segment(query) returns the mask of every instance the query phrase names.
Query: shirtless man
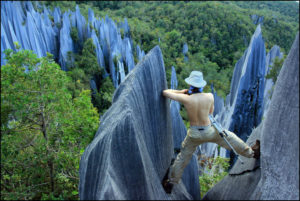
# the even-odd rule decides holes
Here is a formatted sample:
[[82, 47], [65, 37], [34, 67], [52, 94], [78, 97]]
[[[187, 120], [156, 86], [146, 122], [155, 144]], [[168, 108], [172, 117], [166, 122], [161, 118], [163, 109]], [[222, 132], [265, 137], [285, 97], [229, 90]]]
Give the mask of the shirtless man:
[[[207, 82], [203, 79], [203, 73], [199, 71], [192, 71], [189, 77], [185, 79], [185, 82], [190, 85], [190, 89], [176, 90], [168, 89], [163, 91], [163, 96], [179, 102], [183, 104], [187, 112], [190, 123], [190, 127], [188, 130], [187, 135], [182, 143], [180, 152], [177, 157], [166, 176], [169, 176], [163, 179], [162, 184], [167, 193], [171, 193], [174, 184], [178, 184], [182, 176], [184, 169], [188, 164], [194, 152], [199, 145], [203, 143], [210, 142], [216, 143], [221, 146], [231, 151], [231, 149], [219, 134], [215, 127], [212, 126], [208, 115], [213, 114], [214, 108], [214, 98], [212, 93], [201, 93]], [[258, 140], [254, 146], [250, 147], [232, 132], [226, 130], [228, 136], [226, 137], [229, 142], [237, 152], [240, 155], [250, 158], [259, 158], [259, 142]]]

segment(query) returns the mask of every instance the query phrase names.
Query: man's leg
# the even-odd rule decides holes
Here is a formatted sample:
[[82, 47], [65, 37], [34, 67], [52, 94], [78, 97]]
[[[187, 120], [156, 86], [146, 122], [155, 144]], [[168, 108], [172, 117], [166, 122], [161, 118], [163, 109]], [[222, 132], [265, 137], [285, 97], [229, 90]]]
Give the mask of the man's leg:
[[[226, 130], [226, 132], [228, 135], [226, 138], [234, 149], [235, 149], [238, 154], [248, 158], [253, 158], [254, 154], [254, 152], [251, 148], [250, 146], [249, 146], [242, 140], [236, 135], [233, 132]], [[229, 150], [231, 150], [231, 149], [227, 144], [223, 138], [216, 132], [217, 138], [216, 136], [215, 143]]]
[[170, 168], [169, 177], [168, 177], [171, 183], [175, 183], [178, 184], [180, 179], [181, 179], [183, 172], [185, 168], [188, 164], [190, 161], [192, 156], [196, 149], [196, 148], [199, 144], [199, 140], [193, 139], [195, 138], [190, 137], [189, 133], [194, 131], [189, 129], [188, 132], [188, 133], [181, 145], [181, 150], [179, 154], [177, 155], [176, 159], [173, 164]]
[[190, 161], [192, 156], [195, 151], [197, 146], [205, 142], [213, 141], [214, 137], [214, 131], [215, 131], [212, 126], [206, 130], [201, 132], [199, 130], [195, 129], [189, 129], [187, 135], [181, 145], [181, 150], [179, 154], [177, 155], [176, 159], [171, 167], [167, 179], [164, 179], [162, 183], [164, 188], [167, 193], [171, 193], [173, 186], [173, 184], [178, 184], [181, 178], [184, 171], [184, 169], [188, 164]]

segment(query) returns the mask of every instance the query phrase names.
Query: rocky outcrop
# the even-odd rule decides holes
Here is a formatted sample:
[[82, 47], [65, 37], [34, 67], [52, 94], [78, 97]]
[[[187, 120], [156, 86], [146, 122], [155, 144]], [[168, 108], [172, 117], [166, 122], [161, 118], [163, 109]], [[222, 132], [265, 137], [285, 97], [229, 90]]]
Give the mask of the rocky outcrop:
[[[89, 8], [88, 15], [88, 21], [82, 16], [78, 4], [74, 12], [69, 10], [63, 13], [57, 7], [51, 12], [44, 5], [43, 12], [39, 12], [35, 11], [34, 7], [30, 1], [23, 2], [17, 1], [6, 1], [1, 3], [1, 65], [5, 65], [4, 53], [2, 52], [6, 49], [11, 49], [15, 50], [14, 42], [18, 42], [21, 48], [33, 50], [39, 57], [43, 57], [48, 52], [54, 55], [54, 59], [58, 62], [63, 70], [68, 71], [69, 62], [73, 62], [74, 58], [68, 56], [69, 52], [73, 53], [77, 53], [81, 51], [84, 43], [88, 38], [92, 38], [95, 46], [95, 50], [99, 66], [104, 72], [103, 77], [110, 76], [116, 89], [124, 79], [125, 75], [125, 68], [129, 72], [135, 67], [134, 57], [135, 51], [132, 45], [132, 41], [130, 37], [130, 28], [126, 19], [117, 26], [114, 21], [107, 16], [101, 20], [94, 17], [93, 11]], [[140, 61], [145, 53], [139, 48], [137, 57]], [[124, 37], [121, 36], [120, 29], [124, 29]], [[49, 18], [53, 18], [51, 21]]]
[[259, 16], [255, 14], [251, 15], [250, 14], [251, 21], [252, 19], [253, 24], [257, 25], [258, 24], [263, 24], [264, 16]]
[[257, 187], [251, 198], [254, 199], [283, 199], [288, 200], [292, 199], [299, 200], [299, 31], [281, 70], [277, 80], [272, 98], [263, 126], [261, 144], [261, 178]]
[[70, 12], [65, 12], [63, 15], [62, 24], [63, 24], [61, 29], [60, 32], [60, 48], [61, 46], [59, 53], [59, 62], [63, 70], [68, 70], [67, 66], [68, 58], [68, 52], [74, 52], [74, 45], [73, 41], [71, 37], [71, 26], [69, 18]]
[[[255, 32], [252, 37], [249, 46], [245, 51], [243, 57], [236, 63], [231, 82], [230, 94], [227, 95], [225, 107], [217, 114], [216, 113], [216, 118], [223, 126], [225, 128], [233, 132], [243, 140], [246, 141], [253, 129], [258, 126], [261, 121], [263, 112], [264, 81], [266, 57], [264, 41], [262, 37], [261, 26], [258, 25]], [[232, 152], [231, 155], [231, 164], [235, 163], [236, 157]], [[227, 155], [229, 157], [229, 151]]]
[[145, 56], [145, 52], [144, 51], [140, 49], [139, 45], [137, 45], [136, 50], [136, 54], [139, 61], [141, 61], [144, 56]]
[[188, 47], [187, 43], [184, 43], [182, 52], [184, 56], [184, 61], [187, 62], [188, 60], [188, 56], [187, 55], [188, 51]]
[[[276, 45], [271, 48], [266, 57], [266, 70], [265, 74], [267, 75], [271, 69], [274, 61], [276, 57], [280, 59], [283, 58], [283, 54], [284, 53], [280, 52], [280, 47]], [[273, 83], [272, 79], [265, 79], [264, 97], [264, 113], [265, 115], [268, 110], [271, 99], [271, 95], [273, 90], [274, 82]]]
[[172, 194], [166, 194], [161, 184], [163, 178], [170, 164], [173, 153], [174, 146], [172, 132], [172, 124], [170, 107], [168, 99], [162, 97], [162, 91], [167, 88], [165, 72], [162, 54], [160, 49], [157, 45], [143, 59], [126, 77], [115, 92], [112, 105], [101, 119], [99, 128], [92, 142], [86, 149], [81, 159], [79, 173], [80, 177], [79, 190], [80, 199], [86, 200], [89, 199], [95, 200], [104, 199], [124, 199], [128, 200], [143, 199], [198, 199], [200, 195], [193, 197], [193, 192], [189, 192], [189, 188], [195, 188], [199, 183], [198, 179], [191, 180], [198, 177], [189, 172], [187, 173], [191, 175], [187, 182], [196, 181], [188, 187], [182, 182], [174, 186]]
[[252, 133], [247, 142], [248, 144], [252, 144], [255, 139], [261, 139], [261, 156], [260, 160], [242, 158], [245, 162], [244, 166], [238, 160], [227, 176], [210, 190], [204, 197], [205, 200], [228, 200], [232, 199], [275, 200], [299, 200], [299, 32], [297, 35], [290, 51], [285, 61], [278, 77], [268, 111], [264, 120]]
[[[27, 9], [23, 10], [21, 2], [11, 2], [1, 2], [1, 42], [3, 44], [3, 48], [1, 44], [1, 54], [3, 54], [4, 48], [9, 47], [15, 50], [14, 46], [14, 42], [18, 42], [21, 47], [25, 49], [30, 49], [34, 51], [39, 57], [46, 56], [46, 52], [49, 52], [53, 54], [53, 51], [57, 51], [55, 40], [55, 34], [49, 20], [48, 16], [44, 14], [43, 16], [39, 13], [34, 10], [31, 2], [24, 2], [23, 7], [24, 5]], [[1, 62], [1, 66], [6, 63]]]
[[[235, 107], [231, 119], [229, 130], [237, 134], [242, 140], [246, 141], [253, 128], [258, 126], [261, 121], [263, 110], [264, 79], [265, 73], [265, 57], [266, 57], [264, 41], [262, 37], [261, 28], [259, 24], [251, 40], [250, 44], [248, 48], [245, 52], [243, 57], [242, 68], [238, 69], [239, 71], [238, 87], [233, 93], [238, 95], [232, 99], [235, 103]], [[232, 81], [231, 85], [232, 86], [237, 83], [233, 82]]]

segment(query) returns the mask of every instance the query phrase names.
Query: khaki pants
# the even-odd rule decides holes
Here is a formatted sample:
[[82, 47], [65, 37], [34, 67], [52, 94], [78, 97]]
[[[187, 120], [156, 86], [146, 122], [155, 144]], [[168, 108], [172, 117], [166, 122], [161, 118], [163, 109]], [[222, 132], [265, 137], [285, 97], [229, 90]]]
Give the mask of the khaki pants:
[[[190, 160], [198, 145], [208, 142], [212, 142], [217, 144], [229, 150], [232, 150], [227, 144], [224, 139], [220, 136], [217, 130], [213, 126], [209, 126], [204, 130], [200, 131], [196, 128], [192, 128], [188, 129], [187, 135], [182, 143], [180, 152], [177, 156], [173, 164], [170, 168], [169, 177], [171, 183], [178, 183], [182, 176], [184, 169], [188, 164]], [[229, 142], [239, 155], [246, 156], [244, 157], [253, 158], [254, 154], [253, 150], [244, 142], [237, 136], [232, 132], [226, 130], [228, 136], [226, 137]]]

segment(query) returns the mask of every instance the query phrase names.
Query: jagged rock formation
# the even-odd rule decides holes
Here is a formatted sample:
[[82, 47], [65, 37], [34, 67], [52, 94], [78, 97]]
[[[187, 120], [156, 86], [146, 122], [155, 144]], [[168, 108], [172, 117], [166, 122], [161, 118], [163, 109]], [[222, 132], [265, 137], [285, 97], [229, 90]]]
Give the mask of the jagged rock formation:
[[263, 126], [262, 134], [261, 163], [262, 174], [261, 179], [256, 189], [251, 198], [256, 199], [292, 199], [299, 200], [299, 32], [298, 32], [291, 49], [284, 63], [276, 83], [272, 99]]
[[[4, 54], [3, 51], [8, 48], [15, 50], [14, 42], [18, 42], [22, 49], [31, 49], [40, 57], [46, 56], [46, 52], [53, 54], [55, 59], [60, 63], [62, 70], [68, 70], [68, 62], [74, 62], [74, 57], [68, 58], [68, 52], [77, 53], [82, 49], [85, 40], [92, 38], [96, 48], [95, 50], [99, 67], [104, 69], [104, 73], [103, 77], [110, 75], [114, 84], [115, 88], [125, 79], [125, 69], [129, 72], [135, 67], [134, 56], [135, 51], [132, 47], [132, 41], [130, 37], [130, 30], [126, 17], [124, 23], [120, 21], [119, 27], [106, 15], [105, 20], [96, 19], [92, 10], [88, 10], [88, 22], [81, 14], [78, 4], [74, 12], [69, 10], [63, 14], [57, 6], [51, 13], [44, 5], [43, 11], [40, 13], [36, 11], [30, 1], [23, 2], [17, 1], [6, 1], [1, 3], [1, 65], [5, 64]], [[137, 46], [137, 56], [140, 61], [145, 53]], [[77, 30], [78, 35], [78, 39], [72, 37], [72, 30], [75, 34], [74, 30]], [[124, 30], [124, 37], [121, 36], [120, 29]], [[36, 1], [37, 6], [41, 7]], [[53, 21], [48, 18], [53, 18]]]
[[139, 45], [137, 45], [136, 50], [137, 48], [136, 52], [138, 60], [141, 61], [144, 56], [145, 56], [145, 52], [144, 51], [140, 49]]
[[[235, 66], [231, 82], [231, 87], [230, 92], [227, 96], [225, 106], [217, 115], [217, 118], [225, 128], [235, 132], [244, 139], [245, 134], [241, 133], [251, 133], [253, 127], [256, 127], [260, 122], [262, 114], [262, 107], [264, 87], [265, 66], [266, 60], [264, 42], [262, 36], [260, 24], [258, 25], [256, 30], [250, 41], [249, 47], [245, 50], [244, 54], [240, 60], [238, 60]], [[244, 125], [243, 122], [247, 122], [247, 128], [237, 128], [238, 125]], [[241, 118], [240, 114], [244, 114]]]
[[[63, 23], [62, 28], [60, 31], [60, 43], [59, 58], [59, 62], [63, 70], [68, 70], [67, 66], [68, 58], [68, 52], [75, 52], [74, 44], [72, 39], [71, 36], [71, 26], [69, 17], [70, 13], [71, 12], [66, 12], [63, 14], [62, 25]], [[70, 61], [73, 62], [73, 61], [74, 60]]]
[[[48, 15], [44, 13], [40, 14], [33, 9], [31, 2], [24, 2], [21, 6], [21, 2], [11, 2], [1, 2], [1, 58], [4, 58], [3, 51], [5, 48], [9, 48], [15, 50], [14, 42], [18, 42], [21, 47], [25, 49], [32, 49], [39, 57], [46, 56], [46, 52], [54, 53], [57, 49], [55, 38], [55, 33], [51, 25]], [[5, 64], [5, 61], [1, 59], [1, 65]]]
[[255, 14], [254, 14], [250, 16], [253, 23], [253, 24], [257, 25], [258, 24], [263, 24], [264, 16], [259, 16]]
[[299, 200], [299, 32], [298, 32], [291, 49], [285, 61], [278, 77], [268, 111], [265, 119], [252, 133], [247, 142], [250, 144], [256, 139], [261, 138], [261, 156], [260, 160], [249, 159], [242, 157], [246, 163], [243, 166], [238, 160], [227, 176], [210, 190], [204, 197], [205, 200], [228, 200], [232, 199], [275, 200]]
[[247, 137], [251, 132], [253, 128], [258, 126], [261, 121], [263, 110], [264, 79], [265, 73], [265, 47], [264, 42], [262, 37], [261, 28], [259, 24], [252, 38], [249, 46], [247, 50], [242, 58], [243, 62], [242, 63], [243, 65], [241, 69], [237, 69], [239, 74], [238, 76], [239, 80], [233, 80], [238, 81], [238, 85], [236, 82], [231, 82], [231, 87], [238, 86], [238, 88], [233, 93], [238, 95], [235, 97], [231, 96], [231, 101], [235, 102], [235, 106], [229, 128], [229, 130], [234, 132], [242, 139], [246, 141]]
[[224, 108], [224, 102], [223, 98], [218, 96], [217, 94], [214, 90], [213, 84], [212, 83], [211, 88], [212, 93], [214, 96], [214, 110], [213, 115], [215, 116], [220, 113], [221, 113]]
[[188, 47], [187, 43], [184, 43], [182, 52], [184, 56], [184, 61], [187, 62], [188, 60], [188, 56], [187, 55], [188, 51]]
[[[268, 53], [266, 57], [266, 70], [265, 74], [267, 75], [269, 72], [273, 63], [274, 60], [277, 56], [279, 59], [283, 58], [283, 54], [284, 53], [280, 52], [280, 47], [276, 45], [271, 48], [271, 49]], [[264, 115], [268, 111], [269, 105], [271, 99], [272, 89], [274, 85], [274, 82], [271, 80], [273, 79], [265, 79], [264, 97]]]
[[[232, 77], [230, 94], [227, 95], [226, 100], [225, 107], [216, 115], [216, 119], [223, 125], [223, 127], [233, 132], [243, 140], [246, 141], [253, 129], [258, 126], [261, 121], [263, 112], [263, 103], [265, 71], [266, 56], [264, 42], [261, 31], [261, 26], [258, 25], [255, 32], [252, 37], [249, 46], [245, 51], [243, 57], [236, 63]], [[232, 165], [237, 158], [231, 152]]]
[[[161, 182], [164, 176], [173, 156], [173, 149], [172, 124], [169, 101], [162, 96], [162, 91], [167, 88], [165, 72], [162, 54], [160, 49], [157, 45], [143, 59], [126, 77], [115, 92], [113, 99], [113, 104], [103, 116], [98, 130], [92, 142], [86, 149], [81, 159], [79, 172], [80, 176], [79, 191], [80, 199], [90, 199], [94, 200], [105, 199], [124, 199], [128, 200], [143, 199], [193, 199], [192, 192], [188, 193], [188, 188], [181, 182], [173, 187], [173, 191], [171, 195], [166, 194], [162, 187]], [[189, 186], [194, 189], [199, 183], [198, 179], [194, 179], [198, 181]], [[192, 182], [192, 177], [198, 177], [193, 175], [187, 181]]]
[[[258, 25], [256, 30], [251, 39], [249, 46], [245, 51], [243, 57], [236, 63], [232, 77], [230, 93], [227, 95], [225, 105], [222, 98], [217, 95], [214, 91], [213, 86], [211, 86], [215, 101], [215, 108], [214, 115], [218, 122], [222, 124], [224, 128], [232, 131], [239, 136], [242, 140], [246, 141], [253, 128], [257, 127], [261, 121], [263, 112], [264, 82], [265, 78], [266, 59], [264, 43], [262, 36], [260, 24]], [[204, 153], [210, 157], [220, 156], [225, 157], [231, 157], [231, 165], [233, 165], [236, 159], [236, 156], [223, 148], [218, 152], [216, 143], [206, 143], [201, 146], [201, 153]]]
[[[252, 130], [255, 127], [259, 124], [262, 118], [262, 114], [266, 114], [271, 98], [270, 90], [275, 85], [271, 79], [265, 79], [264, 76], [268, 73], [270, 69], [269, 65], [271, 65], [276, 57], [282, 58], [284, 54], [280, 52], [279, 46], [275, 45], [265, 57], [263, 39], [262, 40], [260, 24], [252, 37], [251, 41], [242, 58], [236, 63], [231, 83], [231, 89], [230, 94], [227, 95], [225, 105], [222, 98], [218, 97], [216, 93], [212, 90], [215, 100], [215, 109], [214, 114], [218, 120], [225, 128], [235, 132], [240, 137], [245, 141]], [[211, 155], [216, 148], [211, 145], [210, 149], [206, 148]]]

